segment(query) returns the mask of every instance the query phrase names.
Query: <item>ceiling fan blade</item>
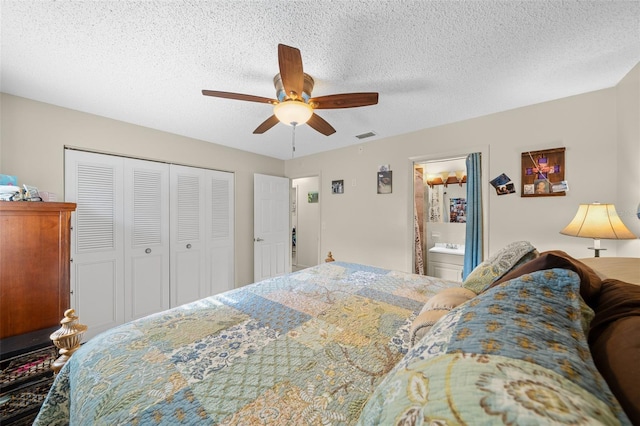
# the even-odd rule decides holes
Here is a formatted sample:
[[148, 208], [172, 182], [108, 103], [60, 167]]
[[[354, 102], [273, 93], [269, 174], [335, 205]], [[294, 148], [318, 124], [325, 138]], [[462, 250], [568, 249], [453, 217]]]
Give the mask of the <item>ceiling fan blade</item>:
[[253, 132], [253, 134], [262, 134], [273, 127], [274, 126], [279, 122], [278, 118], [274, 115], [272, 115], [266, 120], [257, 127]]
[[277, 100], [258, 96], [243, 94], [229, 92], [206, 90], [202, 90], [202, 95], [209, 96], [230, 99], [262, 103], [277, 104]]
[[378, 93], [374, 92], [364, 92], [362, 93], [350, 93], [329, 95], [312, 98], [308, 101], [312, 105], [314, 109], [334, 109], [360, 107], [378, 104]]
[[311, 117], [307, 122], [308, 125], [317, 131], [327, 136], [329, 136], [337, 131], [326, 121], [316, 114], [314, 113]]
[[[298, 99], [302, 98], [304, 79], [302, 59], [299, 49], [281, 44], [278, 44], [278, 57], [280, 73], [286, 96], [294, 99]], [[295, 94], [292, 97], [292, 92]]]

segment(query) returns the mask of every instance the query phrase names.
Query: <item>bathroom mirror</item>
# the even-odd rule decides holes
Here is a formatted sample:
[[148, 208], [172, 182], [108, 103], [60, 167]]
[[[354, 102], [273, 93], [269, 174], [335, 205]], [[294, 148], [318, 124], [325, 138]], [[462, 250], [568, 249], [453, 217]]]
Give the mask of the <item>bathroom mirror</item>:
[[426, 218], [428, 222], [435, 223], [451, 223], [462, 224], [466, 223], [466, 181], [459, 182], [455, 181], [446, 185], [440, 184], [429, 184], [425, 186], [425, 206], [428, 213]]

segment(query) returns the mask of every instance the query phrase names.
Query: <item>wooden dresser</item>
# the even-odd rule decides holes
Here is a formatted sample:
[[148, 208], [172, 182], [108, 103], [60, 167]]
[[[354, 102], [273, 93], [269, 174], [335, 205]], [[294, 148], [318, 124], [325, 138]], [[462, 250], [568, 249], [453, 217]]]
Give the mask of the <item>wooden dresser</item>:
[[73, 203], [31, 202], [18, 202], [2, 201], [0, 205], [0, 339], [59, 325], [64, 311], [70, 307], [70, 225], [71, 213], [77, 206]]
[[26, 425], [32, 423], [48, 391], [53, 378], [51, 365], [58, 354], [49, 337], [59, 327], [64, 313], [70, 306], [70, 225], [71, 213], [77, 206], [73, 203], [26, 202], [0, 201], [0, 424], [15, 425]]

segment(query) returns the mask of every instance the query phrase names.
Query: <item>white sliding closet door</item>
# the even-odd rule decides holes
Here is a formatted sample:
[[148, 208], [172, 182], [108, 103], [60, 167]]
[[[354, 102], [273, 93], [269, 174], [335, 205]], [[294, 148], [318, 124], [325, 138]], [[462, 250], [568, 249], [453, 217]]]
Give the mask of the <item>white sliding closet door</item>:
[[176, 306], [199, 299], [206, 296], [208, 279], [206, 260], [205, 207], [206, 174], [204, 169], [172, 165], [170, 166], [171, 225], [171, 307]]
[[72, 214], [71, 275], [72, 305], [88, 328], [84, 338], [90, 338], [119, 324], [230, 289], [234, 287], [234, 174], [230, 173], [72, 150], [65, 150], [65, 200], [77, 203], [77, 210]]
[[234, 177], [233, 173], [171, 165], [171, 307], [176, 306], [219, 293], [233, 288], [235, 279], [234, 244]]
[[124, 213], [123, 202], [124, 189], [123, 158], [108, 156], [78, 151], [68, 150], [65, 153], [65, 201], [77, 203], [77, 208], [71, 217], [72, 237], [71, 246], [72, 262], [70, 270], [71, 286], [71, 303], [84, 324], [90, 326], [85, 337], [90, 337], [124, 322], [125, 315], [123, 270], [124, 266], [123, 249], [124, 245], [123, 220]]
[[125, 322], [170, 308], [170, 251], [169, 228], [169, 164], [131, 159], [124, 159], [125, 181], [124, 191], [125, 221], [124, 267], [125, 303]]

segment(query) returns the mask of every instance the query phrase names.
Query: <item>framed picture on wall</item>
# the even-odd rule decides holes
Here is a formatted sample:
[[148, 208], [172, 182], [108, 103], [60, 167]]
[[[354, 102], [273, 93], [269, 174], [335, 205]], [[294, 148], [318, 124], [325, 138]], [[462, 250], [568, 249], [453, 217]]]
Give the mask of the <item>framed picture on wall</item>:
[[333, 180], [332, 183], [331, 190], [332, 194], [343, 194], [344, 192], [344, 180]]
[[565, 147], [553, 149], [523, 152], [521, 156], [522, 176], [522, 186], [521, 197], [558, 196], [565, 196], [568, 187], [565, 178]]
[[392, 193], [392, 171], [378, 171], [377, 174], [377, 194], [388, 194]]
[[318, 201], [319, 197], [318, 192], [308, 192], [308, 203], [318, 203]]

